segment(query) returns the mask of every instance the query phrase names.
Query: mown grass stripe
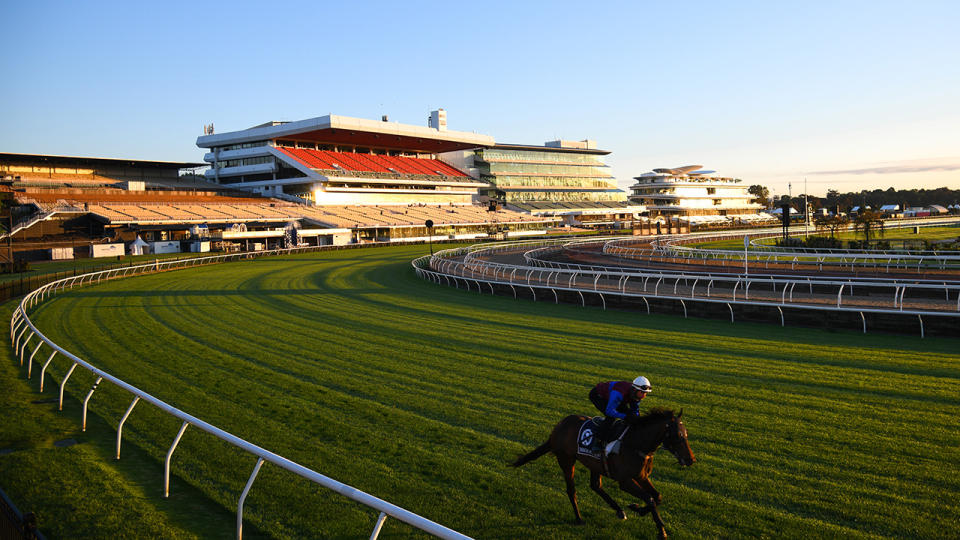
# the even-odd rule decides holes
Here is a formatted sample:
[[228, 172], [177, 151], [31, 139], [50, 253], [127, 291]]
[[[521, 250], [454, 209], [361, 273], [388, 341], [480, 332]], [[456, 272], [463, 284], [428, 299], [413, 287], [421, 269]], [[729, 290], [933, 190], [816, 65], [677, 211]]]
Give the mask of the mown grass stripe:
[[[270, 258], [123, 280], [69, 292], [37, 310], [36, 320], [59, 342], [192, 413], [306, 465], [479, 538], [624, 538], [653, 533], [648, 519], [619, 523], [578, 475], [587, 527], [574, 529], [556, 466], [548, 456], [518, 471], [507, 468], [508, 461], [545, 440], [553, 424], [567, 413], [594, 414], [585, 394], [598, 380], [647, 374], [657, 385], [648, 402], [684, 409], [699, 464], [681, 471], [667, 454], [659, 455], [653, 478], [667, 499], [663, 511], [669, 529], [681, 536], [831, 536], [866, 537], [911, 535], [943, 538], [959, 509], [956, 500], [940, 502], [942, 492], [958, 493], [958, 435], [950, 422], [960, 411], [955, 388], [960, 372], [955, 340], [928, 340], [705, 321], [517, 300], [431, 285], [415, 277], [408, 264], [417, 247]], [[368, 533], [374, 516], [274, 470], [259, 480], [246, 513], [257, 526], [279, 536], [352, 537]], [[177, 452], [176, 470], [213, 499], [229, 508], [253, 462], [207, 436], [188, 433]], [[177, 425], [152, 410], [137, 411], [129, 424], [130, 439], [160, 460]], [[98, 392], [95, 411], [113, 419], [129, 400], [113, 391]], [[410, 531], [396, 526], [392, 533], [405, 537]], [[615, 498], [627, 499], [612, 485]]]

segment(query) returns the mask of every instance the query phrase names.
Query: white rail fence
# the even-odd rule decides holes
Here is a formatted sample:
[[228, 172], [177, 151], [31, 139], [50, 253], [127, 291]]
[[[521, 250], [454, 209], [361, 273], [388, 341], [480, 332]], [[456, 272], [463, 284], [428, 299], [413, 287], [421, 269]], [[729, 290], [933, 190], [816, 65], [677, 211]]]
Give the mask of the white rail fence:
[[[940, 316], [960, 319], [960, 283], [916, 280], [883, 280], [875, 278], [846, 278], [768, 274], [740, 274], [637, 269], [556, 261], [550, 258], [567, 250], [593, 248], [604, 252], [595, 239], [577, 242], [514, 243], [447, 250], [414, 260], [412, 264], [419, 276], [437, 283], [495, 294], [494, 285], [508, 287], [516, 298], [518, 290], [528, 290], [534, 299], [547, 298], [559, 303], [559, 293], [577, 294], [582, 305], [586, 305], [586, 295], [594, 295], [606, 310], [608, 296], [643, 300], [649, 314], [651, 299], [673, 300], [680, 304], [686, 318], [688, 302], [725, 304], [732, 323], [735, 319], [733, 306], [761, 306], [778, 311], [781, 325], [785, 325], [784, 307], [806, 310], [859, 313], [864, 333], [867, 329], [865, 313], [915, 317], [919, 323], [921, 336], [925, 335], [923, 317]], [[853, 294], [863, 291], [888, 295], [890, 304], [886, 307], [874, 301], [867, 306]], [[943, 291], [943, 300], [930, 300], [936, 291]], [[798, 285], [809, 292], [803, 297], [799, 294]], [[936, 304], [936, 309], [923, 308], [928, 304]], [[909, 290], [918, 298], [906, 298]], [[508, 262], [510, 256], [523, 262]]]
[[141, 265], [95, 272], [66, 278], [49, 283], [27, 294], [14, 311], [10, 324], [10, 334], [13, 347], [21, 366], [27, 362], [27, 377], [31, 378], [34, 360], [41, 348], [46, 347], [50, 351], [40, 370], [40, 389], [42, 393], [47, 369], [57, 355], [70, 361], [71, 365], [59, 383], [59, 407], [62, 411], [64, 393], [67, 383], [78, 366], [98, 377], [83, 401], [83, 429], [85, 430], [88, 404], [99, 384], [106, 381], [131, 394], [133, 400], [118, 423], [116, 441], [116, 459], [120, 458], [123, 426], [141, 399], [179, 420], [182, 424], [167, 453], [164, 464], [163, 487], [164, 498], [169, 495], [169, 479], [171, 459], [186, 429], [192, 426], [244, 451], [257, 459], [237, 504], [236, 517], [236, 534], [238, 539], [242, 539], [244, 502], [263, 464], [270, 463], [380, 512], [370, 538], [377, 538], [388, 516], [408, 524], [429, 534], [444, 539], [465, 540], [469, 537], [402, 508], [319, 473], [238, 437], [174, 407], [82, 359], [50, 340], [33, 323], [27, 314], [30, 309], [51, 296], [69, 289], [133, 275], [185, 268], [198, 265], [220, 263], [264, 256], [322, 250], [325, 246], [212, 256], [167, 262], [159, 261]]

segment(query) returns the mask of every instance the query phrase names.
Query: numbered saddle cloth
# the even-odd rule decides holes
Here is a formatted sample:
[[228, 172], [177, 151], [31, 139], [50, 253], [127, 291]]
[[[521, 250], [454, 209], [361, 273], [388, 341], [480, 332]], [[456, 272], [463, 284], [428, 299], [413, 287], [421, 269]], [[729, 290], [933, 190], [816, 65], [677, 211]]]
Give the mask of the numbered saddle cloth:
[[599, 460], [602, 455], [602, 449], [598, 435], [599, 426], [603, 419], [602, 417], [594, 417], [581, 425], [578, 435], [578, 443], [577, 448], [578, 454], [589, 456]]

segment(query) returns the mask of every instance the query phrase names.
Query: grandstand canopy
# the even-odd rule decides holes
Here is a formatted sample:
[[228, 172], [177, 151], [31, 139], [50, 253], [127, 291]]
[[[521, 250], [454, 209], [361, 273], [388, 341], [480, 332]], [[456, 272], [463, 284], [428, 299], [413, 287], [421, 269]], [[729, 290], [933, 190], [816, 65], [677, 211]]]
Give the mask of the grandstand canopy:
[[187, 169], [209, 166], [205, 163], [154, 161], [123, 159], [38, 154], [0, 153], [0, 163], [35, 164], [45, 166], [76, 167], [126, 167], [168, 169]]
[[420, 126], [331, 115], [292, 122], [271, 122], [240, 131], [200, 136], [197, 140], [197, 147], [210, 148], [267, 140], [289, 139], [306, 142], [317, 142], [392, 149], [420, 152], [440, 153], [494, 145], [494, 139], [490, 136], [467, 132], [452, 131]]
[[518, 144], [499, 143], [493, 148], [507, 150], [526, 150], [542, 152], [552, 152], [601, 155], [609, 155], [610, 151], [593, 148], [552, 146], [545, 146]]

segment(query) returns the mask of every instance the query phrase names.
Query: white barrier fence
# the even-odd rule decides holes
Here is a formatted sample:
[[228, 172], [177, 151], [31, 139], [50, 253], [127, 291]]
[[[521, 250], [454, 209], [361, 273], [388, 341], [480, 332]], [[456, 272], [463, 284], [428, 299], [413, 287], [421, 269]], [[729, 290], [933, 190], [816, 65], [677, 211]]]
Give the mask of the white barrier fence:
[[69, 379], [78, 366], [98, 377], [83, 401], [83, 429], [85, 430], [88, 404], [99, 384], [106, 381], [129, 393], [133, 399], [118, 424], [116, 442], [116, 459], [120, 458], [123, 427], [136, 405], [142, 400], [152, 404], [162, 411], [180, 420], [182, 424], [165, 457], [163, 484], [164, 498], [169, 495], [170, 462], [183, 434], [189, 426], [199, 429], [258, 458], [237, 503], [236, 533], [238, 540], [242, 538], [244, 502], [263, 464], [270, 463], [380, 512], [370, 538], [377, 538], [388, 515], [438, 538], [457, 540], [468, 540], [469, 537], [404, 509], [312, 470], [254, 444], [248, 442], [166, 403], [159, 399], [115, 377], [73, 354], [49, 339], [29, 319], [28, 310], [52, 295], [72, 288], [133, 275], [185, 268], [205, 264], [213, 264], [272, 255], [278, 255], [338, 248], [322, 246], [212, 256], [165, 262], [159, 260], [148, 264], [88, 273], [51, 282], [27, 294], [11, 316], [10, 335], [14, 350], [22, 367], [30, 342], [36, 337], [37, 343], [27, 359], [27, 377], [31, 378], [34, 359], [43, 346], [51, 350], [41, 369], [39, 390], [43, 392], [45, 371], [58, 354], [70, 361], [71, 365], [59, 384], [59, 407], [62, 411], [64, 391]]
[[[834, 311], [858, 313], [866, 333], [866, 314], [891, 314], [915, 317], [920, 325], [920, 334], [924, 335], [924, 316], [960, 317], [960, 283], [916, 280], [904, 281], [852, 277], [848, 278], [765, 274], [741, 274], [674, 271], [572, 263], [550, 260], [551, 256], [569, 250], [586, 249], [593, 244], [597, 251], [608, 252], [601, 244], [627, 240], [621, 238], [599, 242], [595, 240], [500, 244], [441, 251], [433, 256], [416, 259], [411, 263], [419, 276], [437, 283], [483, 291], [482, 283], [494, 295], [494, 285], [509, 287], [516, 298], [518, 288], [529, 290], [536, 301], [538, 289], [552, 295], [555, 303], [559, 302], [558, 292], [576, 293], [585, 307], [587, 301], [584, 293], [597, 295], [605, 310], [608, 296], [641, 299], [650, 313], [649, 299], [673, 300], [680, 304], [687, 316], [687, 302], [725, 304], [734, 322], [734, 305], [767, 307], [778, 311], [781, 323], [785, 326], [784, 307], [818, 311]], [[863, 290], [886, 291], [890, 299], [888, 307], [874, 301], [871, 305], [857, 304], [852, 294]], [[943, 301], [937, 301], [937, 309], [925, 309], [919, 301], [905, 299], [908, 290], [930, 297], [935, 291], [943, 291]], [[495, 261], [508, 255], [522, 257], [523, 263]], [[803, 301], [796, 294], [798, 286], [809, 290], [809, 298]], [[830, 288], [833, 292], [812, 300], [816, 289]], [[905, 309], [905, 303], [915, 303], [912, 309]], [[761, 286], [764, 293], [756, 294]]]

